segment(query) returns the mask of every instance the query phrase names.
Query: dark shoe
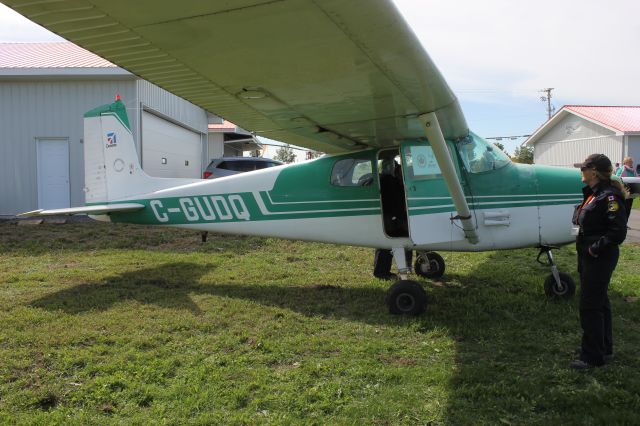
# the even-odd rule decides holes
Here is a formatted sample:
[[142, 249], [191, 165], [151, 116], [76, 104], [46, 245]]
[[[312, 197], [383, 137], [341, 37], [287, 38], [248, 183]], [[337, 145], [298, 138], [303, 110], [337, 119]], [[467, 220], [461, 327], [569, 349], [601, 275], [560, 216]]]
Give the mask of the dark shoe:
[[588, 363], [582, 360], [578, 359], [570, 363], [569, 367], [576, 370], [585, 370], [594, 368], [597, 366]]
[[[615, 356], [612, 352], [611, 354], [605, 354], [603, 357], [604, 363], [607, 364], [611, 363], [614, 360]], [[582, 349], [581, 347], [577, 347], [575, 351], [576, 356], [577, 355], [581, 355], [582, 353]]]

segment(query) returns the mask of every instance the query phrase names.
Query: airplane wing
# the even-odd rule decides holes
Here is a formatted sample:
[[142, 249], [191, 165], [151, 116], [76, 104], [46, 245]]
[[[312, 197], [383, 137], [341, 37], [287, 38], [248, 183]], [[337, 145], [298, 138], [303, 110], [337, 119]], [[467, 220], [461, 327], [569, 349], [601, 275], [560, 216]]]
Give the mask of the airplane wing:
[[6, 5], [48, 29], [147, 80], [259, 135], [329, 153], [369, 146], [390, 146], [397, 140], [425, 136], [417, 117], [434, 111], [446, 138], [466, 137], [468, 128], [457, 100], [438, 70], [390, 0], [227, 0], [223, 1], [85, 0], [2, 0]]
[[113, 212], [124, 212], [140, 210], [146, 207], [142, 204], [132, 203], [122, 203], [124, 204], [97, 205], [82, 207], [55, 209], [45, 210], [41, 209], [24, 213], [17, 215], [20, 217], [33, 217], [46, 216], [69, 215], [81, 214], [98, 215], [107, 214]]

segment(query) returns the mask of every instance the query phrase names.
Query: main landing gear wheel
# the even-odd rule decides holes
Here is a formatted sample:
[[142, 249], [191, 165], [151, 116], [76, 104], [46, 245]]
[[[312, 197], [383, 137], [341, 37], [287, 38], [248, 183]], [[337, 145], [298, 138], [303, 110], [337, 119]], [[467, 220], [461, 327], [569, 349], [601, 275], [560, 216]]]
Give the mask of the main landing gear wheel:
[[419, 276], [431, 279], [442, 277], [445, 271], [445, 261], [437, 252], [418, 252], [414, 267], [415, 273]]
[[386, 302], [389, 308], [389, 313], [396, 315], [410, 315], [415, 316], [420, 314], [425, 311], [427, 302], [426, 292], [420, 284], [414, 281], [408, 280], [400, 280], [391, 286], [388, 291], [386, 297]]
[[560, 284], [557, 283], [555, 278], [552, 273], [547, 277], [544, 283], [544, 288], [546, 296], [551, 299], [570, 300], [575, 293], [576, 287], [574, 280], [566, 273], [559, 272]]

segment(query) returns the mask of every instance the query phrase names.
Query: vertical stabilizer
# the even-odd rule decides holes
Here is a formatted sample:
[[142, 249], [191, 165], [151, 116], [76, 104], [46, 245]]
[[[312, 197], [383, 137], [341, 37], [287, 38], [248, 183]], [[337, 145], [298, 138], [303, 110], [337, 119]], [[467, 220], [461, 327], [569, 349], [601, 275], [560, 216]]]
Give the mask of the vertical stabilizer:
[[126, 199], [174, 186], [196, 182], [199, 180], [155, 178], [148, 176], [141, 168], [124, 103], [118, 97], [114, 103], [98, 107], [84, 114], [84, 121], [85, 193], [86, 204], [93, 204]]

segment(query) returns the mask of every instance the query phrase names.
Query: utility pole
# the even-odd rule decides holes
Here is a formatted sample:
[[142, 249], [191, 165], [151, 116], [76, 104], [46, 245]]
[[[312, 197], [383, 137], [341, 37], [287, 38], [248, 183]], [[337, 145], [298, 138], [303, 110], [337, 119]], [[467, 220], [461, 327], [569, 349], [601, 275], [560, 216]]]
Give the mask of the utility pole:
[[555, 111], [555, 107], [551, 105], [551, 100], [552, 96], [551, 91], [555, 89], [553, 88], [548, 88], [538, 91], [545, 94], [546, 92], [546, 96], [541, 96], [540, 99], [543, 102], [547, 101], [547, 108], [548, 118], [549, 120]]

